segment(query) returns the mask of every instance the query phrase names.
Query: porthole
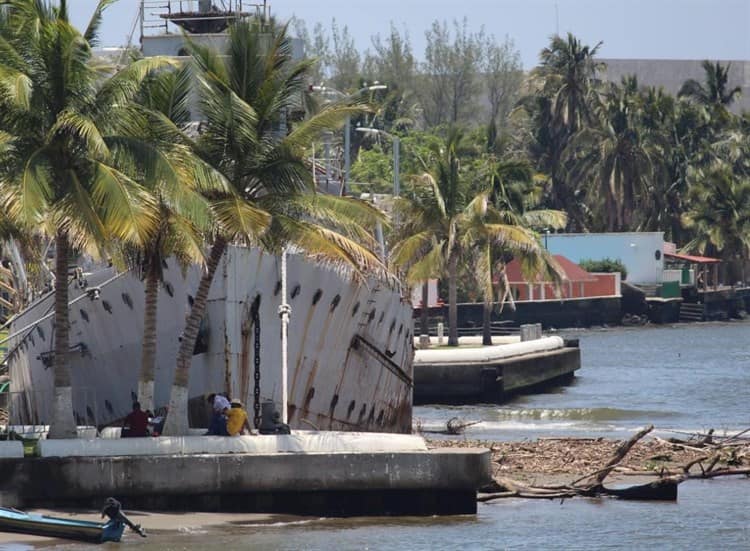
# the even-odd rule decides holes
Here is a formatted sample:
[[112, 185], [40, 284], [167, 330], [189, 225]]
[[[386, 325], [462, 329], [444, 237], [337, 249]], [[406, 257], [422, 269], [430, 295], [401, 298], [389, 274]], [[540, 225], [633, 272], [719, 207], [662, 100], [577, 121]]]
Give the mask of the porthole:
[[133, 308], [133, 303], [131, 298], [128, 293], [123, 293], [122, 292], [121, 297], [124, 303], [132, 310]]
[[340, 302], [341, 298], [342, 297], [338, 294], [331, 300], [330, 311], [332, 312], [334, 311]]
[[162, 259], [161, 263], [163, 270], [168, 270], [168, 264], [166, 260], [164, 259]]
[[114, 413], [113, 412], [113, 407], [110, 401], [105, 399], [105, 407], [110, 414]]
[[37, 326], [37, 332], [42, 341], [46, 341], [45, 333], [41, 327], [42, 326]]
[[105, 311], [106, 311], [110, 314], [112, 314], [112, 307], [110, 303], [108, 301], [104, 300], [102, 301], [102, 305]]
[[331, 401], [330, 408], [330, 414], [333, 415], [333, 413], [336, 407], [339, 400], [339, 395], [335, 393]]
[[376, 312], [374, 309], [369, 313], [368, 318], [368, 323], [372, 322], [375, 317], [376, 313]]
[[360, 304], [358, 301], [354, 306], [352, 310], [352, 317], [354, 317], [357, 313], [360, 306]]
[[194, 298], [193, 296], [188, 294], [187, 299], [188, 304], [191, 309], [194, 303]]
[[277, 281], [274, 290], [274, 296], [277, 296], [281, 290], [282, 285], [281, 281]]
[[170, 297], [174, 297], [174, 289], [171, 283], [167, 282], [164, 282], [164, 288], [167, 293]]
[[403, 331], [403, 324], [401, 324], [399, 325], [398, 336], [400, 337], [402, 335]]
[[89, 322], [89, 316], [85, 310], [84, 309], [80, 309], [80, 315], [82, 319], [86, 322]]
[[384, 318], [385, 311], [382, 311], [379, 317], [378, 324], [379, 325], [383, 322]]
[[367, 412], [367, 404], [363, 403], [360, 409], [358, 416], [358, 421], [359, 423], [363, 419]]
[[318, 303], [322, 296], [322, 291], [323, 290], [319, 289], [314, 293], [312, 301], [312, 305], [316, 305]]
[[301, 291], [301, 285], [299, 284], [297, 284], [293, 289], [290, 296], [292, 300], [293, 299], [297, 297]]
[[309, 409], [309, 406], [315, 394], [315, 388], [311, 387], [308, 392], [305, 400], [305, 404], [304, 409]]
[[384, 410], [381, 409], [378, 416], [377, 420], [377, 424], [382, 426], [384, 421]]
[[389, 328], [389, 335], [392, 334], [395, 329], [395, 325], [396, 323], [395, 318], [390, 325]]
[[356, 404], [355, 400], [352, 400], [349, 405], [347, 411], [347, 418], [350, 417], [355, 408]]
[[95, 423], [96, 421], [93, 411], [91, 407], [87, 405], [86, 408], [88, 419], [91, 421], [89, 422]]
[[372, 405], [370, 412], [368, 416], [368, 421], [367, 419], [368, 424], [373, 422], [374, 420], [375, 411], [375, 407], [376, 406]]

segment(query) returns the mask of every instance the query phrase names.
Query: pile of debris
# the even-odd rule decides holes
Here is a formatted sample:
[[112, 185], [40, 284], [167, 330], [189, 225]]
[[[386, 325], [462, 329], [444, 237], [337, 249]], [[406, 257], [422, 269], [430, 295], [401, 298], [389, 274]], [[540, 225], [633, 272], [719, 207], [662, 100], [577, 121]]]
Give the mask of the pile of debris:
[[[730, 436], [716, 436], [712, 430], [704, 434], [697, 434], [688, 439], [665, 439], [657, 437], [647, 440], [642, 439], [654, 429], [649, 426], [624, 443], [602, 438], [541, 438], [535, 441], [513, 442], [496, 442], [444, 440], [430, 440], [429, 445], [436, 447], [486, 447], [491, 450], [495, 482], [480, 499], [484, 501], [501, 497], [541, 497], [545, 498], [606, 495], [635, 499], [676, 499], [677, 484], [689, 478], [710, 478], [732, 475], [750, 476], [750, 439], [746, 436], [750, 429]], [[604, 487], [604, 479], [613, 473], [623, 477], [632, 475], [657, 477], [647, 484], [617, 490]], [[572, 482], [536, 485], [536, 480], [555, 481], [576, 477]]]

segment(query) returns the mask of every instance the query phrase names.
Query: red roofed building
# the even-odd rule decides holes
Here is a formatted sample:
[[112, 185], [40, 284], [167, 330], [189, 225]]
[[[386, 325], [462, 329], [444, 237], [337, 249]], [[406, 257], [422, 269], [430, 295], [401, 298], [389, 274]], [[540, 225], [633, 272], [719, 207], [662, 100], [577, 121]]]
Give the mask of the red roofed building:
[[573, 262], [561, 255], [552, 255], [564, 273], [564, 280], [560, 288], [556, 290], [553, 285], [538, 278], [534, 281], [527, 281], [523, 276], [520, 263], [516, 260], [511, 261], [506, 267], [506, 273], [514, 299], [520, 301], [553, 300], [604, 297], [616, 297], [621, 295], [621, 286], [620, 273], [589, 273]]

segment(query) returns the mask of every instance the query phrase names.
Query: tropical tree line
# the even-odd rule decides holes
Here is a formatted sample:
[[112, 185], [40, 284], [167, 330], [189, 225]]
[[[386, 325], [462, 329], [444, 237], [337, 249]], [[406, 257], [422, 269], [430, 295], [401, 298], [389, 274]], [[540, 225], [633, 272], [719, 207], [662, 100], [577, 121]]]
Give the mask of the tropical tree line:
[[[313, 62], [294, 59], [286, 28], [271, 21], [239, 21], [230, 28], [226, 49], [219, 51], [188, 42], [190, 61], [181, 64], [170, 58], [135, 58], [120, 66], [109, 65], [92, 54], [103, 12], [113, 0], [100, 0], [87, 28], [81, 33], [70, 23], [67, 1], [7, 0], [0, 5], [0, 190], [3, 236], [30, 242], [47, 239], [54, 242], [54, 389], [50, 438], [76, 437], [69, 357], [68, 265], [83, 253], [114, 262], [120, 269], [134, 268], [145, 281], [145, 319], [138, 394], [144, 408], [153, 408], [153, 381], [156, 352], [156, 312], [163, 265], [169, 256], [184, 265], [199, 262], [204, 268], [181, 335], [164, 434], [185, 434], [188, 426], [187, 406], [190, 363], [213, 277], [226, 248], [234, 243], [259, 246], [274, 254], [289, 246], [363, 274], [384, 267], [372, 251], [371, 228], [384, 218], [380, 212], [360, 200], [315, 194], [306, 151], [318, 133], [339, 126], [346, 117], [362, 110], [359, 106], [333, 105], [308, 116], [301, 101]], [[190, 113], [194, 89], [199, 112]]]
[[[741, 89], [730, 85], [728, 65], [703, 61], [704, 79], [686, 81], [676, 96], [658, 87], [640, 85], [634, 75], [615, 83], [603, 80], [604, 65], [596, 59], [600, 45], [584, 45], [574, 35], [554, 36], [540, 54], [539, 65], [525, 74], [507, 60], [517, 58], [509, 40], [504, 47], [482, 32], [470, 33], [463, 21], [450, 26], [436, 21], [426, 34], [427, 46], [421, 63], [415, 60], [407, 34], [394, 27], [386, 38], [374, 36], [370, 50], [360, 55], [346, 29], [334, 27], [334, 41], [329, 43], [325, 29], [318, 25], [307, 42], [320, 56], [318, 76], [348, 90], [365, 82], [381, 81], [389, 88], [374, 94], [381, 107], [374, 116], [366, 113], [358, 123], [387, 130], [401, 137], [401, 174], [407, 175], [401, 189], [407, 198], [419, 195], [412, 187], [424, 172], [433, 149], [446, 146], [455, 128], [463, 128], [463, 145], [457, 153], [464, 178], [475, 191], [499, 187], [494, 194], [518, 213], [532, 208], [566, 213], [566, 231], [661, 231], [684, 251], [723, 258], [726, 282], [746, 281], [750, 244], [750, 114], [732, 111]], [[392, 141], [357, 132], [352, 140], [352, 181], [364, 183], [363, 191], [389, 192], [392, 180]], [[458, 300], [481, 300], [482, 292], [470, 276], [474, 267], [459, 279]], [[503, 89], [504, 108], [496, 109], [489, 95]], [[556, 231], [552, 224], [531, 228], [540, 231]], [[451, 105], [460, 97], [461, 110]]]

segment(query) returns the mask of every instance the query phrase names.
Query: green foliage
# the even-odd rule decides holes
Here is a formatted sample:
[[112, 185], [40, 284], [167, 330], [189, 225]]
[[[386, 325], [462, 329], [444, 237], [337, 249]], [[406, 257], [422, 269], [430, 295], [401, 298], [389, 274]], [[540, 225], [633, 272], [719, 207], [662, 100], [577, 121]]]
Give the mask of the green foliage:
[[579, 262], [579, 266], [588, 272], [593, 273], [610, 273], [621, 272], [622, 280], [626, 280], [627, 276], [627, 269], [620, 259], [614, 259], [607, 257], [607, 258], [596, 260], [588, 259], [584, 259]]

